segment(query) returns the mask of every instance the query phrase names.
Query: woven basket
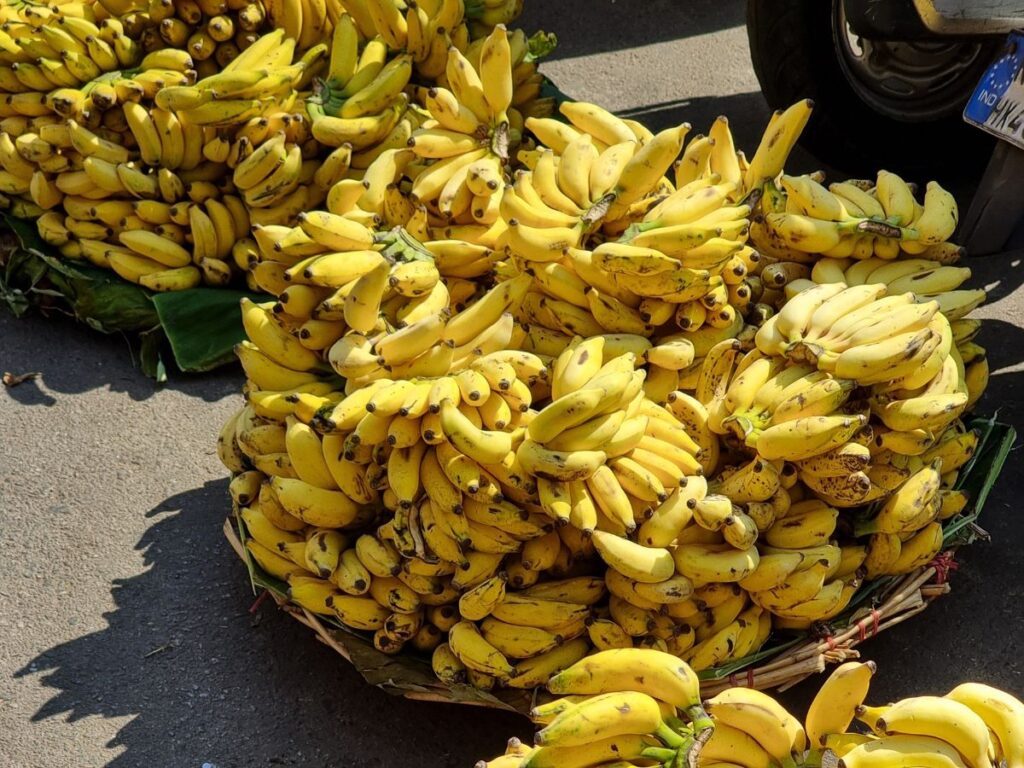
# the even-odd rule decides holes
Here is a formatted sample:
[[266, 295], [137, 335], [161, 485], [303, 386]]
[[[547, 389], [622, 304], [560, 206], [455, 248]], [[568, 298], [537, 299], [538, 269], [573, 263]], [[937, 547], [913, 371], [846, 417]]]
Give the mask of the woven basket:
[[[969, 512], [947, 523], [944, 551], [926, 566], [904, 576], [879, 579], [862, 586], [845, 615], [780, 645], [775, 645], [739, 661], [700, 673], [703, 693], [709, 697], [730, 686], [784, 690], [831, 666], [859, 657], [858, 645], [924, 611], [935, 599], [952, 591], [948, 578], [956, 569], [955, 555], [960, 548], [987, 535], [975, 522], [1017, 436], [1013, 428], [990, 419], [978, 419], [969, 426], [980, 431], [979, 447], [971, 462], [963, 468], [958, 486], [970, 491], [973, 500]], [[409, 699], [465, 704], [527, 713], [541, 693], [514, 689], [497, 689], [488, 693], [466, 685], [447, 687], [434, 677], [428, 659], [406, 654], [390, 657], [374, 648], [366, 633], [359, 633], [288, 602], [285, 585], [262, 572], [248, 555], [243, 544], [245, 527], [230, 517], [224, 523], [224, 537], [247, 566], [255, 590], [260, 593], [252, 611], [269, 595], [283, 611], [314, 631], [316, 637], [354, 665], [369, 683]]]

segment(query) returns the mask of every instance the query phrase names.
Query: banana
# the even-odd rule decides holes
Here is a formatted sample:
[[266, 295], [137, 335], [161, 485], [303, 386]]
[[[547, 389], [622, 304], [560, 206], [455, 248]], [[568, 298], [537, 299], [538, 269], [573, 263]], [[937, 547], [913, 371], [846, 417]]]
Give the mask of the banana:
[[302, 347], [294, 337], [290, 336], [262, 306], [244, 298], [241, 300], [243, 324], [249, 338], [265, 355], [278, 364], [296, 371], [307, 371], [319, 365], [319, 358], [312, 352]]
[[977, 683], [962, 683], [946, 694], [945, 698], [961, 703], [979, 715], [997, 739], [1001, 754], [1008, 766], [1020, 766], [1022, 757], [1021, 726], [1022, 705], [1016, 698], [993, 687]]
[[796, 756], [802, 757], [807, 745], [807, 739], [803, 726], [770, 696], [752, 689], [738, 687], [725, 690], [705, 703], [706, 710], [716, 721], [751, 735], [779, 763], [785, 765]]
[[460, 452], [482, 464], [499, 464], [512, 450], [512, 439], [510, 434], [479, 429], [463, 414], [451, 400], [447, 399], [442, 402], [440, 411], [441, 425], [445, 435]]
[[617, 183], [611, 193], [616, 197], [609, 209], [608, 219], [613, 220], [621, 216], [629, 206], [651, 191], [678, 156], [690, 127], [686, 122], [676, 127], [663, 130], [642, 146], [624, 167]]
[[[589, 643], [581, 638], [576, 638], [538, 655], [519, 662], [516, 666], [516, 673], [508, 682], [509, 686], [515, 688], [533, 689], [542, 685], [554, 674], [581, 659], [589, 650]], [[558, 748], [549, 748], [551, 754], [561, 754]], [[580, 748], [586, 750], [591, 747]]]
[[557, 695], [576, 694], [603, 694], [626, 690], [641, 692], [662, 700], [682, 711], [691, 719], [695, 732], [700, 733], [711, 724], [700, 702], [699, 682], [695, 673], [675, 657], [664, 652], [632, 648], [604, 650], [591, 655], [553, 676], [548, 682], [548, 690]]
[[791, 461], [799, 461], [831, 450], [847, 442], [864, 427], [868, 418], [862, 415], [852, 416], [843, 416], [833, 415], [800, 418], [770, 427], [747, 438], [756, 448], [759, 455], [769, 460], [784, 459]]
[[754, 572], [759, 563], [760, 557], [756, 548], [752, 547], [746, 550], [738, 550], [727, 544], [707, 544], [690, 543], [677, 546], [673, 554], [678, 572], [696, 582], [716, 582], [731, 583], [741, 581]]
[[883, 733], [934, 737], [951, 745], [970, 766], [985, 766], [990, 764], [989, 756], [990, 742], [988, 728], [983, 719], [966, 706], [957, 701], [934, 696], [921, 696], [901, 700], [884, 711], [873, 727]]
[[318, 488], [333, 490], [338, 488], [324, 458], [320, 438], [312, 428], [290, 415], [286, 420], [286, 449], [300, 479], [305, 482]]
[[535, 750], [525, 757], [516, 757], [518, 768], [586, 768], [597, 765], [616, 765], [613, 761], [634, 760], [643, 759], [644, 752], [652, 748], [664, 748], [664, 743], [654, 736], [632, 735], [624, 735], [593, 741], [586, 745], [569, 747], [542, 747]]
[[762, 555], [759, 560], [758, 565], [752, 572], [738, 582], [741, 587], [749, 592], [757, 592], [773, 589], [786, 583], [787, 578], [798, 570], [805, 559], [805, 555], [799, 551]]
[[769, 768], [773, 763], [773, 758], [752, 736], [743, 731], [723, 723], [716, 723], [715, 729], [701, 750], [704, 760], [711, 762], [723, 762], [748, 768]]
[[944, 242], [950, 238], [958, 225], [958, 211], [956, 201], [952, 195], [935, 182], [927, 183], [923, 209], [920, 215], [909, 225], [918, 231], [918, 243], [927, 246]]
[[909, 573], [920, 567], [929, 563], [939, 554], [943, 546], [943, 532], [941, 522], [931, 522], [916, 530], [912, 537], [902, 543], [899, 556], [887, 570], [893, 574], [902, 574]]
[[671, 577], [675, 569], [672, 555], [667, 549], [646, 547], [634, 543], [626, 539], [601, 531], [594, 531], [593, 536], [594, 546], [608, 565], [629, 578], [642, 583], [655, 583], [662, 582]]
[[285, 510], [311, 525], [327, 528], [344, 528], [359, 522], [362, 517], [362, 510], [349, 497], [339, 491], [321, 489], [297, 479], [276, 477], [271, 480], [271, 485], [277, 499]]
[[634, 691], [621, 691], [594, 696], [567, 710], [559, 715], [536, 734], [535, 742], [542, 747], [574, 747], [586, 745], [599, 737], [612, 738], [622, 735], [645, 733], [654, 733], [667, 744], [677, 747], [684, 744], [684, 739], [664, 723], [659, 702], [646, 693]]
[[744, 187], [748, 190], [759, 186], [766, 180], [775, 179], [782, 170], [786, 159], [794, 147], [799, 136], [809, 120], [814, 103], [809, 99], [805, 99], [774, 115], [763, 137], [744, 174]]
[[463, 594], [459, 599], [459, 613], [466, 619], [473, 621], [479, 621], [487, 617], [498, 604], [504, 599], [506, 579], [501, 576], [496, 576], [486, 580]]
[[505, 623], [491, 617], [483, 618], [480, 628], [484, 638], [508, 658], [513, 659], [528, 659], [551, 650], [562, 642], [562, 638], [558, 635], [540, 628], [518, 626]]
[[838, 518], [838, 510], [819, 500], [814, 499], [793, 504], [785, 516], [774, 524], [764, 535], [765, 541], [769, 546], [787, 549], [800, 549], [826, 544], [835, 530]]
[[506, 593], [504, 599], [492, 608], [491, 614], [495, 619], [518, 626], [535, 627], [554, 631], [565, 624], [586, 618], [590, 612], [589, 606], [537, 597]]
[[896, 534], [903, 533], [936, 498], [941, 481], [942, 459], [934, 459], [930, 464], [912, 475], [903, 485], [888, 498], [873, 520], [866, 526], [861, 526], [866, 532]]
[[855, 716], [857, 708], [861, 706], [867, 695], [870, 681], [876, 670], [875, 663], [870, 662], [847, 662], [836, 668], [817, 692], [809, 707], [805, 723], [808, 739], [812, 749], [819, 749], [825, 745], [825, 738], [831, 734], [842, 733], [848, 729]]
[[287, 559], [253, 539], [248, 539], [245, 543], [246, 549], [250, 557], [265, 571], [276, 578], [286, 580], [303, 572], [303, 568], [294, 564], [291, 560]]

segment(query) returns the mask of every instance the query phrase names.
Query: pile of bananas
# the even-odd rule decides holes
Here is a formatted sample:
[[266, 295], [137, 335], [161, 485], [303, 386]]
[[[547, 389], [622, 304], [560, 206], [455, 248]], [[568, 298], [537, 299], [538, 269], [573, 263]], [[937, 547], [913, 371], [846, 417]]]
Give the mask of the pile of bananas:
[[[963, 682], [944, 696], [916, 696], [878, 707], [864, 705], [876, 667], [872, 662], [851, 662], [838, 667], [820, 688], [811, 703], [804, 724], [767, 694], [744, 687], [728, 688], [701, 705], [696, 674], [672, 657], [649, 648], [599, 652], [552, 678], [547, 689], [558, 697], [534, 707], [530, 716], [540, 727], [533, 747], [511, 738], [503, 756], [477, 763], [475, 768], [586, 768], [594, 766], [656, 765], [671, 768], [693, 765], [737, 765], [746, 768], [819, 768], [826, 765], [847, 768], [926, 765], [979, 768], [1018, 764], [1024, 757], [1024, 703], [1008, 693], [981, 683]], [[867, 728], [862, 731], [849, 730], [856, 719]]]
[[[0, 54], [0, 202], [17, 216], [36, 219], [40, 235], [68, 259], [83, 259], [153, 290], [181, 290], [201, 284], [220, 286], [244, 279], [251, 290], [266, 289], [249, 270], [259, 254], [250, 237], [251, 225], [295, 225], [299, 213], [321, 207], [336, 181], [360, 183], [369, 164], [387, 149], [406, 147], [414, 130], [422, 130], [419, 155], [434, 159], [426, 143], [446, 138], [435, 117], [457, 103], [448, 86], [465, 98], [480, 95], [480, 74], [507, 87], [507, 101], [486, 115], [495, 135], [490, 143], [502, 158], [521, 141], [524, 115], [548, 113], [552, 101], [540, 98], [541, 81], [530, 48], [539, 49], [520, 29], [506, 35], [503, 25], [516, 17], [521, 3], [510, 1], [467, 6], [460, 0], [408, 4], [395, 0], [306, 0], [240, 2], [179, 0], [56, 3], [3, 3]], [[388, 195], [404, 225], [412, 205], [406, 188]], [[492, 190], [504, 166], [492, 166], [486, 184]], [[479, 143], [479, 125], [472, 124], [462, 137]], [[465, 111], [455, 111], [456, 123], [467, 124]], [[540, 37], [541, 52], [551, 41]]]
[[130, 202], [138, 220], [166, 210], [167, 221], [117, 233], [119, 246], [91, 246], [111, 262], [163, 260], [193, 274], [244, 275], [268, 300], [243, 301], [245, 404], [225, 425], [218, 444], [252, 560], [287, 585], [293, 603], [367, 635], [381, 652], [429, 654], [436, 677], [447, 684], [535, 688], [593, 652], [651, 648], [703, 670], [748, 660], [772, 639], [840, 618], [864, 582], [926, 566], [943, 548], [943, 522], [965, 511], [969, 500], [955, 483], [979, 442], [960, 419], [982, 394], [989, 373], [971, 312], [985, 293], [960, 288], [971, 272], [955, 266], [955, 203], [932, 184], [921, 207], [895, 175], [822, 187], [822, 174], [791, 176], [783, 167], [812, 110], [808, 100], [775, 115], [750, 160], [736, 147], [725, 117], [691, 139], [688, 123], [658, 132], [585, 102], [562, 103], [556, 120], [551, 100], [540, 98], [533, 39], [490, 22], [519, 11], [514, 2], [467, 7], [449, 1], [401, 5], [389, 0], [346, 0], [328, 16], [331, 43], [303, 46], [295, 29], [269, 31], [219, 72], [156, 91], [152, 118], [135, 102], [124, 114], [144, 164], [114, 153], [134, 151], [95, 134], [116, 179], [123, 166], [160, 185], [189, 172], [164, 167], [159, 110], [203, 132], [201, 179], [188, 179], [184, 196]]

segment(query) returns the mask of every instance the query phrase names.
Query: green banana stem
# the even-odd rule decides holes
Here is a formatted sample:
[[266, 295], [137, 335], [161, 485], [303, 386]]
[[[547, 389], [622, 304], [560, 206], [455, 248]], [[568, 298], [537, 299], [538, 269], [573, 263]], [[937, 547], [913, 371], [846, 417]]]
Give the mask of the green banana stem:
[[465, 9], [464, 14], [467, 19], [472, 19], [477, 18], [482, 15], [486, 10], [486, 6], [479, 0], [470, 0], [464, 4]]
[[776, 186], [774, 182], [770, 180], [766, 180], [762, 187], [761, 209], [765, 213], [771, 213], [775, 212], [780, 213], [785, 212], [786, 204], [786, 194]]
[[857, 537], [870, 535], [878, 532], [877, 527], [877, 522], [874, 518], [868, 520], [859, 522], [854, 525], [854, 536]]
[[679, 718], [674, 716], [665, 717], [665, 722], [679, 734], [685, 737], [692, 737], [692, 731], [689, 725]]
[[770, 419], [762, 418], [761, 414], [754, 414], [750, 412], [735, 413], [723, 420], [723, 426], [729, 427], [738, 439], [745, 440], [747, 436], [756, 430], [766, 428]]
[[696, 742], [702, 747], [712, 735], [715, 727], [715, 722], [706, 711], [701, 704], [694, 704], [684, 709], [684, 712], [690, 722], [690, 726], [694, 735]]
[[753, 429], [747, 434], [743, 440], [743, 444], [748, 448], [752, 449], [756, 449], [757, 442], [763, 430], [757, 429]]
[[654, 760], [664, 763], [671, 763], [676, 757], [678, 750], [656, 747], [647, 747], [641, 753], [642, 757]]
[[[638, 235], [653, 229], [660, 228], [664, 224], [659, 220], [645, 222], [636, 222], [625, 229], [618, 242], [629, 244]], [[614, 192], [608, 194], [614, 196]]]
[[801, 768], [821, 768], [822, 764], [823, 750], [815, 749], [809, 751], [801, 764]]
[[687, 739], [682, 736], [674, 730], [666, 723], [662, 722], [655, 730], [655, 735], [667, 745], [677, 749], [683, 746], [687, 743]]
[[404, 262], [415, 261], [434, 261], [434, 255], [413, 237], [402, 226], [397, 226], [385, 232], [374, 233], [374, 242], [386, 245], [383, 253], [385, 257]]
[[527, 41], [527, 52], [524, 58], [525, 61], [536, 61], [551, 54], [557, 46], [557, 36], [553, 33], [544, 32], [539, 30], [532, 35]]

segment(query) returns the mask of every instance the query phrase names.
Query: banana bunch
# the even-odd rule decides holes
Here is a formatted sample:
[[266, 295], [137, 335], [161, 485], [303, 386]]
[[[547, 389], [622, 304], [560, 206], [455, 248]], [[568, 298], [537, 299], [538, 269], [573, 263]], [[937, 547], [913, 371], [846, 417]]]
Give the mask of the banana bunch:
[[326, 79], [321, 82], [307, 102], [313, 138], [327, 147], [340, 147], [346, 143], [356, 150], [366, 150], [379, 144], [387, 148], [403, 147], [409, 140], [412, 124], [407, 120], [403, 121], [409, 101], [404, 91], [413, 73], [412, 56], [408, 53], [391, 56], [393, 51], [385, 37], [377, 36], [367, 40], [360, 51], [361, 36], [354, 18], [344, 13], [339, 19], [333, 36]]
[[[809, 764], [837, 763], [844, 766], [909, 765], [926, 760], [928, 764], [986, 766], [1015, 763], [1020, 760], [1021, 746], [1018, 734], [1024, 707], [1014, 696], [987, 685], [969, 682], [958, 685], [943, 696], [920, 696], [908, 698], [883, 706], [864, 705], [875, 665], [853, 662], [839, 666], [826, 681], [812, 702], [806, 720], [806, 728], [810, 743]], [[868, 733], [850, 732], [850, 727], [855, 718], [868, 728]]]
[[201, 126], [236, 126], [281, 105], [286, 107], [295, 100], [296, 91], [302, 89], [317, 73], [327, 51], [325, 44], [305, 52], [303, 57], [294, 63], [295, 41], [279, 29], [260, 36], [244, 51], [215, 73], [201, 78], [193, 84], [162, 87], [151, 97], [158, 108], [176, 113], [186, 120]]
[[[251, 511], [240, 512], [251, 532], [250, 550], [264, 568], [286, 577], [306, 562], [303, 548], [276, 546], [294, 555], [272, 559], [275, 538], [299, 524], [320, 529], [352, 530], [377, 541], [373, 551], [394, 550], [400, 563], [441, 561], [452, 588], [409, 582], [412, 591], [458, 598], [455, 624], [439, 627], [449, 636], [432, 651], [435, 671], [442, 680], [534, 687], [596, 646], [606, 648], [645, 642], [680, 655], [692, 650], [694, 663], [704, 667], [757, 650], [772, 628], [762, 609], [738, 610], [735, 584], [694, 588], [667, 548], [691, 519], [691, 508], [707, 491], [695, 457], [700, 451], [670, 412], [645, 400], [632, 352], [604, 361], [605, 339], [577, 343], [549, 367], [535, 354], [499, 350], [474, 356], [461, 372], [434, 378], [377, 379], [363, 384], [349, 377], [344, 392], [304, 337], [288, 331], [284, 310], [294, 301], [312, 301], [288, 288], [279, 307], [244, 303], [243, 316], [250, 339], [237, 349], [247, 375], [247, 405], [221, 436], [221, 458], [236, 474], [231, 491], [239, 508], [256, 506], [273, 525], [270, 529]], [[618, 439], [624, 412], [594, 413], [581, 420], [562, 398], [564, 388], [575, 387], [579, 362], [593, 371], [581, 380], [605, 386], [640, 410]], [[591, 457], [605, 458], [605, 452], [582, 447], [586, 441], [603, 440], [612, 458], [586, 478]], [[684, 561], [692, 574], [716, 565], [695, 550]], [[375, 636], [378, 647], [396, 653], [404, 644], [382, 631]], [[531, 389], [547, 393], [554, 407], [534, 409]], [[321, 596], [319, 611], [355, 627], [340, 610], [332, 613]], [[533, 424], [545, 447], [528, 445]], [[370, 529], [374, 508], [386, 514]], [[568, 517], [581, 525], [554, 527]], [[602, 561], [610, 565], [579, 575]], [[757, 551], [741, 553], [748, 564]], [[621, 536], [633, 530], [637, 542]], [[301, 588], [292, 599], [306, 599]]]
[[173, 3], [153, 2], [137, 4], [118, 0], [109, 0], [105, 3], [97, 3], [109, 18], [103, 20], [117, 22], [123, 35], [137, 44], [145, 53], [165, 49], [185, 51], [194, 58], [197, 74], [201, 78], [214, 74], [230, 62], [270, 28], [266, 4], [257, 0], [227, 2], [223, 0], [179, 0]]
[[816, 284], [843, 283], [850, 287], [869, 285], [885, 285], [886, 296], [913, 292], [921, 301], [934, 300], [938, 302], [940, 311], [952, 323], [960, 320], [984, 302], [986, 292], [982, 289], [965, 289], [961, 287], [971, 276], [970, 267], [960, 267], [935, 260], [922, 258], [908, 258], [893, 262], [872, 257], [861, 261], [845, 259], [822, 258], [815, 263], [808, 277]]
[[634, 369], [638, 361], [633, 351], [616, 355], [613, 347], [606, 352], [606, 337], [596, 336], [586, 340], [575, 339], [552, 363], [550, 402], [533, 415], [527, 427], [527, 437], [516, 453], [525, 470], [537, 480], [541, 508], [559, 524], [569, 523], [589, 536], [598, 531], [611, 535], [595, 537], [595, 545], [611, 566], [619, 556], [604, 547], [621, 544], [613, 538], [636, 531], [638, 512], [664, 503], [693, 477], [695, 487], [703, 470], [696, 457], [701, 451], [671, 413], [650, 401], [642, 388], [646, 373]]
[[[46, 175], [37, 173], [34, 196], [48, 213], [37, 222], [41, 235], [70, 258], [83, 258], [153, 290], [179, 290], [200, 284], [227, 285], [241, 270], [255, 289], [262, 287], [248, 272], [253, 251], [249, 236], [251, 223], [293, 220], [300, 211], [323, 201], [326, 192], [312, 182], [319, 163], [306, 158], [298, 146], [308, 138], [308, 121], [277, 112], [246, 122], [245, 115], [275, 103], [285, 90], [292, 92], [315, 66], [324, 48], [291, 65], [294, 44], [276, 31], [260, 38], [222, 72], [190, 85], [170, 85], [139, 101], [127, 98], [102, 114], [120, 116], [121, 130], [91, 129], [70, 118], [48, 129], [69, 167], [46, 185]], [[162, 67], [178, 66], [184, 77], [192, 63], [186, 52], [167, 49], [146, 55], [141, 64], [145, 72], [163, 72]], [[251, 144], [259, 130], [269, 134], [274, 126], [282, 128], [255, 153]], [[238, 120], [246, 134], [232, 143], [227, 140]], [[35, 143], [41, 159], [47, 155], [39, 142]], [[59, 203], [68, 216], [53, 210]]]
[[472, 38], [477, 39], [484, 37], [496, 26], [500, 24], [509, 24], [517, 18], [522, 11], [522, 0], [471, 0], [465, 4], [465, 13]]
[[[705, 357], [695, 385], [694, 396], [707, 409], [706, 427], [716, 434], [732, 437], [740, 445], [756, 450], [759, 457], [769, 462], [782, 460], [797, 462], [828, 453], [852, 440], [863, 430], [868, 420], [864, 414], [842, 412], [854, 388], [854, 382], [840, 379], [828, 372], [816, 370], [808, 365], [790, 364], [784, 358], [771, 356], [758, 349], [743, 353], [737, 340], [725, 340], [712, 347]], [[778, 475], [775, 471], [771, 485], [767, 479], [760, 480], [765, 497], [750, 499], [763, 502], [777, 489]]]
[[[735, 203], [743, 179], [740, 160], [724, 117], [713, 124], [710, 137], [699, 136], [690, 141], [678, 159], [689, 125], [651, 135], [636, 123], [618, 118], [593, 104], [567, 103], [560, 108], [572, 125], [550, 119], [530, 118], [527, 127], [545, 147], [520, 153], [531, 170], [518, 172], [498, 207], [507, 228], [499, 240], [512, 264], [505, 269], [532, 272], [537, 285], [524, 303], [522, 323], [564, 336], [626, 333], [656, 338], [682, 350], [696, 349], [696, 360], [679, 354], [648, 365], [647, 393], [659, 402], [695, 378], [706, 349], [721, 339], [737, 336], [747, 315], [757, 325], [769, 314], [757, 304], [762, 296], [760, 254], [745, 244], [750, 206]], [[663, 176], [674, 166], [675, 185]], [[604, 241], [593, 242], [591, 236], [599, 234]]]
[[780, 312], [767, 320], [754, 337], [757, 347], [764, 355], [782, 355], [794, 362], [804, 362], [839, 378], [856, 381], [861, 387], [902, 380], [904, 388], [915, 388], [928, 382], [940, 369], [952, 346], [951, 326], [936, 300], [919, 300], [913, 292], [887, 295], [883, 283], [848, 287], [843, 283], [817, 284], [807, 280]]
[[[114, 92], [112, 83], [122, 78], [121, 70], [138, 68], [144, 51], [110, 20], [97, 22], [92, 5], [75, 3], [62, 6], [44, 17], [29, 16], [27, 21], [10, 20], [4, 23], [4, 46], [0, 56], [0, 91], [6, 96], [19, 96], [10, 103], [11, 108], [30, 99], [40, 106], [44, 105], [64, 116], [80, 116], [86, 111], [100, 112], [105, 99], [109, 99]], [[97, 105], [88, 96], [98, 86]], [[149, 73], [144, 80], [155, 76]]]
[[[954, 197], [935, 182], [928, 182], [922, 204], [915, 199], [913, 189], [896, 174], [881, 170], [874, 184], [854, 180], [832, 184], [827, 188], [812, 176], [780, 176], [781, 189], [768, 184], [759, 206], [760, 226], [755, 228], [754, 243], [773, 256], [784, 258], [794, 252], [860, 260], [874, 257], [886, 260], [897, 259], [901, 254], [927, 256], [930, 250], [941, 253], [950, 251], [948, 243], [958, 224], [958, 210]], [[797, 257], [795, 261], [809, 261], [806, 257]]]
[[500, 225], [498, 205], [505, 183], [509, 164], [522, 138], [523, 116], [513, 105], [513, 67], [526, 53], [526, 37], [521, 34], [508, 35], [504, 25], [499, 25], [478, 45], [474, 63], [455, 47], [449, 48], [444, 74], [436, 86], [425, 91], [424, 102], [431, 118], [413, 133], [408, 143], [418, 161], [411, 188], [412, 198], [432, 214], [456, 225], [477, 226], [483, 233]]
[[[697, 681], [687, 682], [692, 673], [684, 667], [676, 669], [665, 655], [651, 649], [597, 653], [553, 678], [549, 688], [555, 694], [573, 693], [538, 703], [530, 714], [539, 727], [533, 747], [511, 738], [503, 756], [477, 763], [475, 768], [526, 768], [530, 766], [575, 766], [657, 764], [666, 766], [727, 764], [770, 767], [839, 765], [844, 767], [933, 765], [981, 768], [1019, 763], [1024, 746], [1019, 736], [1024, 717], [1024, 704], [1010, 694], [982, 683], [964, 682], [942, 696], [915, 696], [882, 706], [865, 705], [876, 666], [873, 662], [849, 662], [837, 667], [816, 692], [803, 723], [768, 694], [742, 687], [730, 687], [705, 702], [700, 714], [685, 705]], [[615, 715], [605, 710], [616, 698], [630, 710]], [[655, 700], [663, 715], [659, 719], [645, 696]], [[851, 729], [855, 720], [867, 726], [868, 732]], [[632, 677], [621, 664], [627, 662], [638, 671]], [[704, 729], [709, 733], [695, 744], [694, 735]], [[651, 726], [645, 733], [634, 733], [641, 724]], [[694, 712], [689, 723], [676, 716]], [[579, 679], [584, 668], [594, 681]]]
[[[678, 156], [689, 128], [688, 124], [664, 131], [657, 138], [640, 123], [620, 118], [597, 105], [584, 102], [565, 102], [558, 108], [568, 123], [548, 117], [529, 117], [525, 125], [541, 146], [521, 152], [520, 157], [529, 170], [522, 180], [517, 180], [517, 197], [503, 215], [506, 221], [514, 218], [529, 226], [579, 228], [581, 236], [594, 231], [606, 220], [616, 220], [631, 206], [660, 188], [664, 176]], [[654, 144], [641, 153], [641, 148], [652, 140]]]
[[[554, 111], [555, 98], [540, 96], [545, 79], [539, 72], [537, 61], [552, 51], [557, 44], [557, 38], [552, 34], [537, 32], [528, 37], [522, 29], [513, 29], [506, 32], [510, 48], [510, 61], [512, 69], [512, 88], [511, 107], [524, 118], [548, 116]], [[488, 40], [494, 29], [474, 23], [471, 41], [465, 49], [465, 56], [478, 72], [482, 72], [481, 62], [484, 51], [492, 47]], [[516, 127], [522, 132], [520, 117], [510, 113], [510, 118], [516, 122]], [[439, 81], [447, 77], [443, 72], [438, 75]], [[467, 7], [467, 15], [474, 13], [473, 8]], [[506, 25], [511, 22], [504, 21], [500, 25]]]
[[531, 712], [531, 718], [542, 727], [535, 735], [536, 747], [517, 765], [526, 766], [598, 765], [609, 759], [652, 759], [662, 764], [675, 766], [695, 763], [715, 725], [701, 703], [698, 677], [693, 670], [673, 656], [657, 650], [629, 648], [601, 651], [578, 662], [554, 675], [547, 683], [549, 692], [562, 697], [536, 707]]

